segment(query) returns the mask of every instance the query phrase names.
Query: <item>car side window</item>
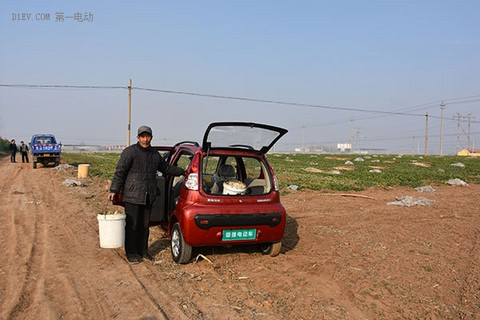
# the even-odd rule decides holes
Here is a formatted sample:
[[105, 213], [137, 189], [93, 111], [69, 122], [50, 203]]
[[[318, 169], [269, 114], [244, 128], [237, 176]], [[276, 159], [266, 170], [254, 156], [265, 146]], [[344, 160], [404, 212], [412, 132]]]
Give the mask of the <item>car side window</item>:
[[262, 172], [262, 168], [258, 160], [257, 160], [253, 158], [243, 158], [246, 174], [247, 180], [248, 178], [253, 179], [257, 179], [261, 177]]
[[[186, 170], [189, 166], [193, 158], [193, 155], [189, 152], [182, 152], [175, 161], [174, 164], [175, 165]], [[178, 195], [179, 196], [181, 191], [181, 187], [183, 184], [185, 177], [183, 176], [177, 176], [173, 177], [171, 188], [172, 188], [172, 192], [174, 199], [178, 199]]]
[[163, 159], [167, 160], [170, 154], [170, 152], [166, 150], [160, 150], [158, 151], [160, 155]]
[[243, 182], [247, 185], [247, 194], [252, 195], [261, 195], [269, 193], [272, 189], [273, 185], [265, 163], [256, 158], [250, 157], [244, 157], [243, 162], [245, 167], [246, 177]]
[[203, 168], [202, 170], [203, 176], [213, 176], [217, 170], [220, 158], [217, 156], [205, 156], [203, 160]]
[[184, 169], [187, 169], [191, 162], [193, 158], [193, 155], [190, 153], [182, 153], [177, 159], [175, 162], [175, 165]]

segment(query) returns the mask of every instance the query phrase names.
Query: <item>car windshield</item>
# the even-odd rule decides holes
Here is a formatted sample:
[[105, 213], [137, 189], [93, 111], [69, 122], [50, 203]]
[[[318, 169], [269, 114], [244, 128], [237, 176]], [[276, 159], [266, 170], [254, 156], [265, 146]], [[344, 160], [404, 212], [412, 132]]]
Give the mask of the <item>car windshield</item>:
[[217, 123], [211, 125], [207, 130], [206, 135], [204, 138], [204, 149], [213, 148], [242, 148], [251, 149], [265, 153], [266, 153], [277, 140], [286, 133], [285, 129], [278, 128], [270, 126], [244, 123]]
[[207, 194], [220, 195], [261, 195], [269, 193], [272, 189], [272, 180], [266, 164], [261, 158], [244, 156], [209, 155], [203, 158], [202, 173], [202, 188]]

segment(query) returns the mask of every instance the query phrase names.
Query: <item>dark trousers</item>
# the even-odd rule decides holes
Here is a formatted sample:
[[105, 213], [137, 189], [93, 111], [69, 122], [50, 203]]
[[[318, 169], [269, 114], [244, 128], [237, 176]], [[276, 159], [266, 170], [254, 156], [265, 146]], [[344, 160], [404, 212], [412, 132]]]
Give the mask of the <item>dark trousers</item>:
[[133, 204], [131, 203], [125, 203], [126, 222], [125, 231], [125, 251], [127, 256], [137, 254], [142, 256], [143, 254], [148, 252], [149, 223], [150, 219], [151, 206]]
[[15, 160], [16, 156], [16, 152], [11, 152], [11, 162], [16, 162], [16, 158]]
[[22, 152], [22, 163], [23, 161], [24, 163], [26, 158], [26, 162], [29, 163], [28, 153], [26, 152]]

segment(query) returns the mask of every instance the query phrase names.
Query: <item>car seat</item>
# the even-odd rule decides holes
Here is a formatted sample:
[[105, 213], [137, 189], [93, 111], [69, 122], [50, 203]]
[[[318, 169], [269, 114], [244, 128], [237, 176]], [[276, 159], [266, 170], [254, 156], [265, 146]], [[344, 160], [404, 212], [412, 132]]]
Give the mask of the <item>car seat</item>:
[[235, 179], [236, 177], [235, 170], [233, 166], [232, 165], [224, 164], [219, 168], [219, 174], [218, 172], [219, 177], [223, 178], [224, 181], [230, 179]]
[[214, 194], [222, 194], [223, 190], [223, 183], [227, 180], [231, 180], [236, 178], [235, 170], [233, 166], [228, 164], [224, 164], [219, 167], [217, 174], [217, 177], [214, 178], [214, 184], [211, 189], [211, 193]]

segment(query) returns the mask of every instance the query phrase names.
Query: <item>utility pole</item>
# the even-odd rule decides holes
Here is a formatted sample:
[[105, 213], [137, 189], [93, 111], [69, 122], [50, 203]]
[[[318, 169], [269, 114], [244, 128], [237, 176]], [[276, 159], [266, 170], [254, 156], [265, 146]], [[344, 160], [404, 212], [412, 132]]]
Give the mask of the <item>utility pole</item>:
[[425, 135], [425, 156], [429, 155], [428, 154], [428, 111], [426, 114], [426, 118]]
[[352, 117], [351, 119], [351, 123], [350, 138], [350, 153], [353, 154], [353, 123], [354, 119]]
[[470, 149], [473, 149], [471, 147], [470, 132], [471, 134], [470, 130], [471, 126], [470, 127], [471, 119], [471, 114], [468, 114], [468, 149], [472, 150]]
[[460, 117], [461, 117], [459, 113], [457, 113], [457, 144], [456, 151], [458, 155], [460, 143]]
[[302, 152], [305, 152], [305, 125], [303, 125], [302, 128]]
[[415, 153], [415, 136], [413, 136], [412, 145], [412, 155], [416, 154]]
[[445, 105], [443, 100], [442, 99], [441, 106], [441, 119], [440, 136], [440, 156], [444, 155], [443, 154], [443, 127], [444, 113]]
[[132, 81], [133, 80], [129, 79], [129, 83], [128, 90], [129, 90], [128, 97], [128, 115], [127, 132], [127, 147], [130, 146], [131, 128], [131, 97]]
[[360, 153], [360, 129], [357, 129], [356, 138], [356, 142], [357, 150], [359, 151], [357, 151], [360, 155], [361, 151]]

